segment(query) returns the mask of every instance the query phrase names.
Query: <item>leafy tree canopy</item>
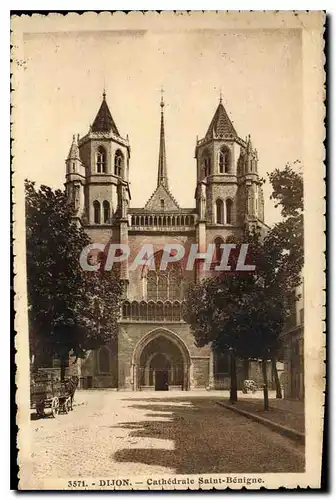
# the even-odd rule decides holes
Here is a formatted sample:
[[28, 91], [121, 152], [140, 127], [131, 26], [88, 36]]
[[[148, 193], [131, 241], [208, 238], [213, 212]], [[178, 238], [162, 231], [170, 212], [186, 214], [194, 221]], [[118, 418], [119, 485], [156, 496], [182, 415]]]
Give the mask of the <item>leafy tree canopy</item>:
[[119, 281], [110, 273], [84, 271], [80, 265], [79, 258], [82, 250], [91, 242], [81, 226], [75, 222], [73, 207], [69, 204], [65, 193], [60, 190], [53, 190], [47, 186], [41, 186], [38, 190], [33, 182], [27, 180], [25, 184], [26, 194], [26, 227], [28, 303], [30, 330], [30, 345], [32, 354], [46, 353], [66, 357], [71, 350], [76, 357], [83, 357], [86, 351], [106, 342], [116, 334], [121, 290]]
[[[244, 234], [239, 243], [249, 243], [250, 261], [256, 265], [256, 271], [252, 273], [225, 272], [191, 285], [188, 291], [185, 312], [185, 320], [190, 324], [198, 347], [212, 342], [215, 348], [222, 352], [232, 348], [239, 357], [269, 359], [277, 355], [281, 347], [281, 335], [286, 317], [289, 313], [287, 297], [300, 282], [300, 277], [303, 261], [303, 216], [302, 212], [303, 184], [302, 177], [287, 165], [283, 171], [276, 170], [269, 176], [273, 187], [272, 198], [277, 200], [282, 207], [283, 220], [263, 235], [258, 229], [252, 228]], [[292, 182], [294, 187], [290, 189]]]

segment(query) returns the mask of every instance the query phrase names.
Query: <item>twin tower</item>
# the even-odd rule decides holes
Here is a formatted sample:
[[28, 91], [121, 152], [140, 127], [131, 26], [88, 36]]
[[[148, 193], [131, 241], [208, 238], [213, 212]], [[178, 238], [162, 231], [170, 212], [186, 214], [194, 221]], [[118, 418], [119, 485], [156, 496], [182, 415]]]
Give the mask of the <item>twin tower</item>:
[[258, 175], [258, 152], [253, 148], [250, 136], [244, 140], [239, 137], [223, 105], [221, 98], [204, 138], [196, 141], [195, 153], [196, 163], [196, 185], [195, 194], [196, 206], [192, 208], [181, 208], [171, 193], [169, 188], [166, 153], [163, 97], [160, 102], [161, 112], [159, 153], [157, 176], [157, 186], [153, 194], [143, 208], [130, 208], [130, 200], [129, 177], [131, 150], [129, 139], [121, 136], [109, 109], [104, 91], [100, 108], [87, 134], [81, 138], [75, 135], [66, 161], [66, 187], [68, 198], [74, 203], [78, 222], [84, 226], [94, 241], [107, 239], [113, 227], [119, 234], [119, 240], [125, 239], [125, 232], [141, 233], [150, 232], [154, 237], [156, 233], [182, 233], [194, 234], [195, 242], [211, 243], [218, 237], [224, 239], [238, 235], [246, 224], [258, 224], [264, 227], [264, 204], [262, 183]]

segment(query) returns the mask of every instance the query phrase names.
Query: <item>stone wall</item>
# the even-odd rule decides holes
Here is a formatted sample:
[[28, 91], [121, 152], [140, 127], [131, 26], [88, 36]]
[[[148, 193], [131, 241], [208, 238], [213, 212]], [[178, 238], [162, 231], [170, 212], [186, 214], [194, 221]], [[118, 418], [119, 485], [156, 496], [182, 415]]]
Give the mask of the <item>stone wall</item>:
[[191, 376], [190, 385], [190, 389], [206, 389], [209, 385], [209, 365], [210, 357], [192, 357], [192, 368], [190, 378]]

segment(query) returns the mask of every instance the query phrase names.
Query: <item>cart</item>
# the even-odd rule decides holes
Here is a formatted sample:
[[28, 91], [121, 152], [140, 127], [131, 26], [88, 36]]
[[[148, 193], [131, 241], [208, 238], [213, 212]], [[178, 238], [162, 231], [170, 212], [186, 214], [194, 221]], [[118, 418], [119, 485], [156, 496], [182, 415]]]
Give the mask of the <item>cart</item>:
[[57, 380], [49, 374], [43, 374], [35, 377], [31, 384], [30, 392], [31, 394], [31, 408], [36, 410], [37, 415], [41, 417], [45, 416], [46, 414], [45, 410], [48, 410], [49, 414], [54, 418], [61, 412], [67, 414], [71, 407], [71, 395], [67, 389], [67, 385], [66, 382], [62, 382]]

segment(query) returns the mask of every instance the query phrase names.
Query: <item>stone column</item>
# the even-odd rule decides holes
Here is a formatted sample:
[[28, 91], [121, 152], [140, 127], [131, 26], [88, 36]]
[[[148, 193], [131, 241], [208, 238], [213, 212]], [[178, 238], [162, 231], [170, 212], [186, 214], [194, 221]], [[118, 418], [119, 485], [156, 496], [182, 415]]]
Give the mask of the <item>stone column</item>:
[[132, 387], [135, 392], [138, 388], [137, 386], [138, 384], [138, 365], [134, 364], [133, 363], [131, 370], [133, 377], [133, 382]]
[[[191, 361], [191, 363], [189, 367], [189, 370], [187, 366], [184, 366], [184, 380], [189, 378], [189, 383], [186, 389], [185, 387], [184, 390], [191, 389], [193, 389], [195, 385], [194, 383], [193, 372], [193, 361]], [[186, 372], [187, 376], [185, 378], [185, 374]]]
[[144, 377], [145, 385], [148, 386], [149, 386], [149, 368], [150, 370], [149, 366], [146, 366], [144, 369]]

